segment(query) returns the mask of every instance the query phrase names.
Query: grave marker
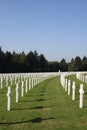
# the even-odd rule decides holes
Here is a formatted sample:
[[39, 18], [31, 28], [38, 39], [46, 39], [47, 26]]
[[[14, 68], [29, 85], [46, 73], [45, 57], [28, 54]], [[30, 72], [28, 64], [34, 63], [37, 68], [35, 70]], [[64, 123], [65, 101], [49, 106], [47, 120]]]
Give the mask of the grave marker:
[[68, 80], [68, 95], [70, 95], [70, 80]]
[[75, 98], [75, 92], [76, 86], [75, 85], [75, 81], [73, 81], [72, 90], [72, 99], [74, 102]]
[[10, 111], [11, 98], [11, 87], [8, 87], [7, 98], [8, 96], [7, 106], [7, 110]]
[[23, 98], [24, 94], [24, 81], [22, 81], [21, 91], [21, 95]]
[[83, 84], [80, 84], [80, 89], [79, 90], [80, 96], [79, 107], [82, 108], [83, 106], [83, 96], [84, 92], [83, 88]]
[[16, 89], [16, 102], [18, 102], [18, 94], [19, 86], [17, 82]]

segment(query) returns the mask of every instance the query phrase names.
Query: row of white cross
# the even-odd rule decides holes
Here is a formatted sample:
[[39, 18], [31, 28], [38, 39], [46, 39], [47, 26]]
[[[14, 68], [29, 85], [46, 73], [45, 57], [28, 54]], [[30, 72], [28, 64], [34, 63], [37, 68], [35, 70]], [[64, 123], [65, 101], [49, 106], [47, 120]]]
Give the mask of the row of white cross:
[[5, 82], [5, 86], [8, 88], [7, 95], [7, 110], [10, 111], [11, 109], [11, 95], [12, 91], [11, 89], [13, 86], [14, 84], [16, 87], [15, 89], [16, 93], [16, 97], [15, 95], [16, 101], [17, 104], [19, 100], [19, 90], [21, 87], [21, 97], [25, 96], [24, 95], [24, 90], [27, 94], [28, 90], [30, 90], [39, 83], [42, 82], [42, 81], [47, 79], [58, 75], [58, 73], [26, 73], [26, 74], [24, 73], [22, 74], [1, 74], [0, 77], [0, 85], [2, 90], [4, 86], [4, 84]]
[[83, 82], [87, 83], [87, 72], [79, 72], [77, 73], [76, 74], [76, 78], [82, 81]]
[[[29, 79], [29, 85], [28, 87], [28, 83], [27, 79], [25, 85], [23, 80], [21, 86], [21, 97], [24, 97], [24, 92], [25, 90], [27, 94], [28, 90], [32, 90], [30, 89], [32, 88], [37, 84], [39, 83], [39, 80], [36, 84], [35, 81], [32, 77], [32, 79]], [[11, 99], [11, 87], [9, 85], [7, 95], [8, 99], [7, 106], [7, 110], [10, 111]], [[16, 90], [16, 103], [18, 103], [19, 91], [19, 89], [20, 87], [18, 82], [16, 85], [15, 92]], [[36, 81], [38, 80], [37, 78]]]
[[[25, 90], [27, 94], [28, 90], [32, 90], [30, 89], [32, 88], [37, 84], [40, 82], [35, 83], [35, 79], [33, 83], [33, 79], [29, 79], [29, 89], [28, 86], [28, 81], [26, 79], [26, 83], [25, 85], [23, 80], [21, 86], [21, 97], [24, 97], [24, 92]], [[7, 95], [8, 98], [7, 109], [9, 112], [10, 110], [11, 100], [10, 102], [11, 98], [11, 87], [9, 85]], [[19, 95], [19, 84], [17, 82], [16, 86], [16, 90], [15, 88], [16, 94], [16, 103], [18, 103], [19, 99], [18, 101], [19, 97], [18, 99]], [[31, 83], [31, 81], [32, 81], [32, 82]]]
[[[75, 98], [75, 93], [76, 85], [74, 80], [72, 83], [72, 87], [71, 89], [71, 84], [69, 79], [68, 81], [66, 77], [72, 74], [68, 73], [70, 74], [64, 74], [66, 73], [62, 74], [61, 75], [61, 83], [66, 92], [68, 92], [68, 94], [69, 96], [71, 91], [69, 90], [72, 89], [72, 99], [74, 102]], [[84, 92], [83, 88], [83, 84], [80, 84], [80, 88], [79, 91], [80, 95], [79, 102], [79, 107], [82, 108], [83, 106], [83, 96]]]

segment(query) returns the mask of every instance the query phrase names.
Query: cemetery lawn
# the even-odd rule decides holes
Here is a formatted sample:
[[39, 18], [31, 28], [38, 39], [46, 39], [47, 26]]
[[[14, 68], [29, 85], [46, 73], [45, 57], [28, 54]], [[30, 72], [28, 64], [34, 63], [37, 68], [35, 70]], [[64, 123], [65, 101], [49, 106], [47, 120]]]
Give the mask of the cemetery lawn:
[[7, 90], [6, 88], [0, 89], [0, 130], [86, 130], [87, 128], [87, 84], [84, 84], [85, 93], [84, 96], [84, 106], [81, 110], [79, 107], [79, 94], [78, 89], [79, 91], [79, 84], [82, 83], [73, 76], [75, 75], [67, 77], [72, 81], [77, 81], [76, 98], [76, 100], [74, 101], [70, 100], [72, 99], [72, 95], [68, 96], [67, 92], [63, 89], [60, 83], [60, 79], [59, 77], [55, 77], [51, 79], [48, 79], [44, 81], [35, 87], [26, 94], [25, 94], [23, 98], [20, 95], [19, 102], [17, 103], [15, 103], [15, 87], [12, 88], [11, 110], [11, 111], [8, 112], [6, 108], [7, 108], [7, 95], [6, 97]]

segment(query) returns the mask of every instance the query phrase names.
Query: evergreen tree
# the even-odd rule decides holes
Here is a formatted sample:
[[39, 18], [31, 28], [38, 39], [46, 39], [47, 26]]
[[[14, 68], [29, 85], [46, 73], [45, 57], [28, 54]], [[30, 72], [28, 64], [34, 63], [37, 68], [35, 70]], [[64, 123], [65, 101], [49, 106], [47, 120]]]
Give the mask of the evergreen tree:
[[39, 58], [40, 58], [40, 62], [39, 60], [40, 64], [40, 71], [45, 72], [48, 70], [48, 66], [47, 68], [48, 64], [47, 66], [47, 61], [42, 53]]
[[87, 71], [87, 57], [85, 55], [82, 60], [82, 69], [83, 71]]
[[59, 67], [60, 65], [60, 70], [63, 71], [67, 71], [68, 70], [68, 66], [65, 59], [63, 58], [60, 62]]
[[82, 66], [82, 62], [80, 57], [78, 55], [75, 59], [74, 64], [74, 70], [77, 71], [81, 71]]
[[5, 56], [4, 51], [3, 53], [1, 46], [0, 48], [0, 72], [5, 72], [5, 66], [6, 68], [5, 60]]

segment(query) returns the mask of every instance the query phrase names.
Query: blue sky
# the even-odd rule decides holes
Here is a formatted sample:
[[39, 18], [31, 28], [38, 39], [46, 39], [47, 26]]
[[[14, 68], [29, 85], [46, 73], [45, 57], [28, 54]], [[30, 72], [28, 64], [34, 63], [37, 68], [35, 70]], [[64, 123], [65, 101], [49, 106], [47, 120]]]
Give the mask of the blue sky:
[[87, 0], [0, 0], [0, 47], [1, 45], [3, 51], [14, 51], [14, 50], [19, 53], [19, 52], [23, 51], [27, 54], [31, 49], [32, 51], [37, 50], [38, 54], [43, 53], [48, 60], [55, 60], [59, 61], [63, 58], [64, 58], [68, 61], [69, 61], [77, 56], [84, 57], [82, 56], [87, 56]]

